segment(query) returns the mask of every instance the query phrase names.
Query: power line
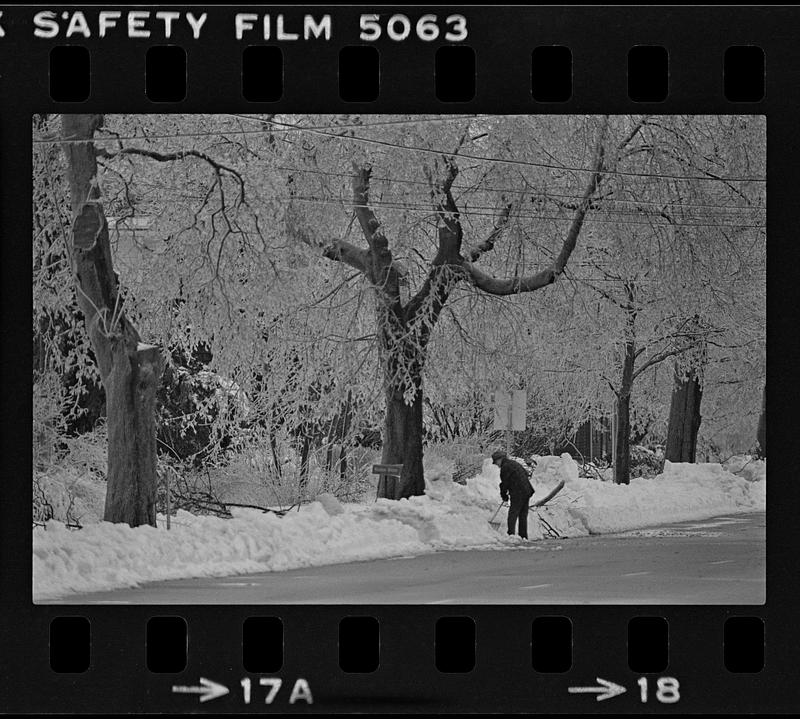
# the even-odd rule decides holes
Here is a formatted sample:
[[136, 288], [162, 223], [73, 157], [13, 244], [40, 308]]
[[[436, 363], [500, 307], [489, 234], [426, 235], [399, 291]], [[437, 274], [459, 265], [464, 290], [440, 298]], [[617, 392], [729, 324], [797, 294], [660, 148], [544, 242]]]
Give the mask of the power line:
[[[656, 224], [662, 227], [672, 226], [677, 228], [692, 227], [705, 227], [743, 229], [765, 229], [766, 225], [729, 222], [732, 217], [722, 217], [727, 222], [717, 222], [715, 216], [682, 216], [671, 222], [661, 214], [637, 212], [614, 209], [593, 209], [586, 217], [585, 222], [639, 225], [652, 227]], [[348, 209], [360, 207], [402, 211], [433, 217], [438, 214], [438, 210], [430, 206], [408, 203], [376, 200], [367, 205], [358, 205], [348, 201], [296, 195], [292, 196], [279, 196], [271, 195], [270, 200], [289, 202], [294, 200], [312, 204], [344, 206]], [[488, 206], [475, 206], [459, 210], [459, 216], [496, 217], [496, 209]], [[646, 221], [636, 222], [612, 219], [599, 219], [595, 214], [616, 215], [623, 217], [638, 217], [648, 216], [656, 219], [661, 218], [667, 220], [668, 225]], [[527, 212], [516, 212], [514, 217], [544, 221], [572, 221], [569, 216], [550, 216]], [[202, 195], [190, 195], [182, 193], [174, 196], [191, 200], [206, 200]], [[150, 183], [141, 183], [160, 190], [172, 188]]]
[[[264, 127], [254, 130], [218, 129], [211, 131], [148, 135], [110, 136], [100, 136], [89, 139], [59, 138], [55, 139], [45, 138], [36, 138], [32, 140], [33, 144], [72, 144], [107, 141], [168, 139], [209, 137], [225, 135], [259, 135], [267, 133], [287, 133], [313, 130], [318, 131], [345, 129], [369, 129], [373, 127], [383, 127], [397, 125], [416, 125], [430, 123], [450, 122], [456, 120], [476, 119], [488, 116], [474, 115], [453, 115], [441, 117], [424, 117], [406, 120], [378, 121], [371, 123], [361, 123], [334, 125], [310, 126], [293, 125], [287, 122], [284, 127], [277, 127], [273, 130], [268, 130]], [[228, 116], [260, 122], [262, 125], [268, 123], [276, 124], [274, 121], [226, 113]]]
[[[724, 205], [660, 202], [618, 198], [598, 198], [597, 203], [602, 207], [593, 209], [596, 211], [639, 216], [643, 213], [628, 210], [603, 208], [604, 203], [623, 203], [657, 207], [665, 211], [672, 211], [678, 208], [692, 208], [711, 209], [738, 212], [765, 212], [766, 208], [762, 206]], [[272, 169], [339, 177], [351, 178], [352, 174], [340, 172], [334, 172], [284, 166], [273, 166]], [[373, 177], [370, 179], [387, 181], [391, 183], [421, 185], [429, 186], [427, 182], [401, 178]], [[582, 196], [548, 192], [546, 195], [531, 195], [531, 199], [540, 197], [545, 200], [552, 198], [581, 200]], [[184, 188], [178, 186], [150, 183], [136, 179], [135, 184], [162, 189], [169, 189], [179, 191]], [[479, 190], [515, 193], [519, 191], [510, 188], [483, 187]], [[460, 189], [470, 189], [472, 186], [453, 184]], [[182, 195], [187, 198], [204, 199], [199, 196], [189, 195]], [[370, 201], [376, 206], [383, 201]], [[483, 206], [486, 209], [494, 209]]]
[[[747, 177], [688, 176], [613, 170], [605, 170], [600, 174], [607, 175], [615, 175], [636, 177], [670, 179], [696, 181], [749, 182], [765, 182], [766, 178]], [[440, 156], [453, 156], [452, 152], [408, 145], [401, 145], [383, 140], [342, 135], [338, 135], [321, 130], [316, 130], [309, 128], [298, 128], [308, 132], [337, 139], [364, 143]], [[463, 153], [458, 153], [458, 157], [476, 160], [483, 162], [521, 166], [529, 166], [560, 170], [589, 173], [595, 173], [594, 169], [528, 161], [480, 156]], [[290, 124], [268, 119], [268, 122], [287, 127], [297, 127]]]
[[[380, 201], [371, 202], [368, 206], [351, 203], [344, 203], [340, 200], [327, 200], [320, 198], [297, 196], [281, 197], [271, 196], [272, 200], [290, 201], [295, 200], [309, 203], [342, 205], [347, 204], [347, 208], [363, 207], [368, 209], [372, 207], [379, 207], [414, 212], [422, 212], [432, 216], [439, 212], [433, 208], [409, 205], [400, 203], [388, 203]], [[766, 225], [721, 223], [695, 224], [680, 222], [669, 223], [678, 228], [687, 227], [726, 227], [737, 228], [766, 229]], [[653, 226], [651, 222], [633, 222], [617, 220], [602, 220], [593, 216], [593, 210], [586, 214], [584, 222], [594, 222], [614, 224], [628, 224]], [[547, 221], [572, 221], [571, 217], [546, 216], [526, 213], [517, 213], [517, 217]], [[495, 217], [497, 213], [492, 211], [467, 210], [459, 210], [460, 215]], [[632, 216], [641, 216], [641, 213], [619, 213]], [[651, 215], [655, 218], [662, 217], [659, 215]]]
[[336, 125], [310, 126], [303, 126], [285, 123], [271, 119], [254, 117], [233, 113], [224, 113], [225, 115], [239, 119], [244, 119], [262, 124], [269, 123], [278, 126], [278, 131], [320, 130], [347, 129], [368, 129], [374, 127], [382, 127], [398, 125], [420, 124], [426, 122], [448, 122], [453, 120], [476, 119], [485, 119], [492, 116], [475, 114], [467, 115], [453, 115], [430, 117], [422, 117], [404, 120], [390, 120], [365, 123], [356, 123]]
[[[680, 207], [692, 207], [727, 210], [760, 211], [767, 211], [761, 206], [729, 205], [661, 202], [605, 197], [596, 199], [598, 203], [612, 202], [617, 203], [629, 203], [661, 207], [665, 209]], [[310, 174], [347, 178], [352, 178], [352, 173], [326, 171], [315, 169], [284, 166], [273, 166], [269, 169], [273, 169]], [[512, 194], [519, 194], [520, 188], [511, 188], [491, 186], [481, 186], [476, 188], [472, 185], [453, 183], [452, 188], [468, 190], [473, 189]], [[427, 181], [404, 178], [395, 178], [372, 175], [370, 180], [385, 181], [390, 183], [429, 186]], [[542, 194], [530, 193], [532, 197], [569, 199], [583, 199], [581, 195], [562, 194], [549, 192]]]
[[[374, 201], [367, 205], [360, 205], [340, 200], [301, 196], [273, 196], [269, 199], [285, 202], [297, 201], [312, 204], [346, 206], [348, 210], [359, 207], [401, 211], [433, 217], [439, 214], [437, 210], [431, 207], [398, 202]], [[702, 227], [744, 229], [767, 229], [763, 224], [740, 224], [728, 222], [687, 222], [682, 220], [710, 220], [714, 218], [700, 217], [681, 218], [668, 224], [643, 221], [638, 222], [614, 219], [602, 219], [595, 216], [600, 210], [594, 210], [587, 213], [584, 222], [590, 223], [646, 226], [673, 227], [677, 229], [691, 227]], [[513, 215], [520, 218], [544, 221], [573, 221], [570, 216], [551, 216], [520, 212]], [[493, 208], [483, 207], [459, 210], [459, 215], [481, 217], [497, 217]], [[623, 217], [641, 217], [642, 213], [619, 211], [604, 211], [608, 214], [617, 214]], [[184, 199], [204, 200], [202, 195], [179, 195]], [[661, 215], [651, 214], [654, 220], [660, 218], [665, 219]]]
[[[291, 131], [306, 132], [331, 138], [439, 156], [453, 156], [451, 151], [427, 148], [409, 145], [402, 145], [384, 140], [336, 134], [323, 128], [307, 127], [265, 119], [260, 121]], [[169, 135], [160, 135], [94, 138], [89, 140], [68, 138], [60, 139], [34, 138], [33, 144], [65, 144], [104, 141], [170, 139], [192, 137], [204, 137], [229, 134], [256, 134], [268, 132], [264, 129], [251, 131], [237, 130], [227, 130], [198, 133], [176, 133]], [[644, 173], [616, 170], [605, 170], [600, 174], [607, 175], [692, 181], [743, 182], [766, 182], [766, 178], [753, 177], [693, 176], [658, 173]], [[595, 169], [521, 160], [480, 156], [460, 152], [457, 157], [493, 164], [533, 167], [574, 172], [593, 173]], [[448, 121], [452, 119], [473, 119], [479, 116], [453, 116], [446, 118], [426, 118], [424, 122], [433, 122]], [[357, 125], [358, 129], [369, 129], [370, 125], [378, 126], [377, 122], [367, 125]], [[424, 120], [406, 121], [411, 124], [417, 124]], [[243, 119], [256, 120], [243, 115]], [[344, 126], [332, 126], [336, 129]], [[404, 121], [394, 121], [398, 124]]]

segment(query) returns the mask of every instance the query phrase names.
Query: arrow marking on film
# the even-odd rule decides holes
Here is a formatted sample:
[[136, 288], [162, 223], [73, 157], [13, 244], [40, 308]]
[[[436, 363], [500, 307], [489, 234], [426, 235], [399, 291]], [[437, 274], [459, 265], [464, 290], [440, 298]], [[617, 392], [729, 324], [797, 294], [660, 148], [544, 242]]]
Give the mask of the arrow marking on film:
[[200, 679], [200, 686], [182, 686], [172, 685], [172, 693], [200, 694], [200, 703], [207, 701], [229, 694], [229, 689], [225, 686], [202, 677]]
[[596, 680], [601, 686], [586, 687], [568, 687], [569, 693], [597, 693], [596, 701], [601, 701], [605, 699], [612, 698], [627, 691], [626, 688], [615, 683], [597, 677]]

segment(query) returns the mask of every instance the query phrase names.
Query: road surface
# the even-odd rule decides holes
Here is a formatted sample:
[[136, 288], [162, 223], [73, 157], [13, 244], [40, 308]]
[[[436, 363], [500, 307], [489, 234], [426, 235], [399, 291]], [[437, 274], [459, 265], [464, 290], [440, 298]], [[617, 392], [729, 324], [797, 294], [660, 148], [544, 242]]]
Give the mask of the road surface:
[[150, 583], [137, 588], [77, 595], [47, 602], [65, 604], [539, 604], [763, 604], [766, 598], [766, 513], [750, 513], [672, 524], [611, 535], [534, 542], [519, 548], [438, 552], [424, 555], [228, 577], [183, 579]]

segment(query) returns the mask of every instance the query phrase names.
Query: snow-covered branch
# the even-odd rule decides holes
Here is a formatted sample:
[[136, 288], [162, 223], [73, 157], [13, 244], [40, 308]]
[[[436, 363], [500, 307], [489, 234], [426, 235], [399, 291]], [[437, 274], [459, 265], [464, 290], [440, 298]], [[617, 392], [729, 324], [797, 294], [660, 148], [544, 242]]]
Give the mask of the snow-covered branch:
[[235, 178], [239, 186], [241, 200], [245, 201], [245, 185], [244, 180], [240, 172], [216, 160], [205, 153], [192, 149], [188, 149], [170, 153], [165, 153], [139, 148], [127, 147], [114, 152], [109, 151], [102, 148], [96, 150], [97, 157], [112, 158], [123, 155], [140, 155], [161, 162], [171, 162], [181, 160], [188, 157], [194, 157], [202, 160], [211, 165], [217, 175], [223, 172]]
[[329, 259], [343, 262], [352, 267], [366, 273], [368, 264], [368, 251], [343, 240], [336, 240], [324, 247], [323, 252], [323, 256]]
[[464, 262], [463, 266], [468, 272], [474, 285], [487, 293], [501, 295], [535, 291], [553, 283], [564, 270], [577, 242], [578, 237], [586, 215], [601, 180], [604, 160], [604, 143], [608, 122], [607, 116], [604, 121], [596, 143], [592, 171], [559, 253], [552, 266], [533, 275], [518, 278], [498, 279], [479, 270], [470, 262]]

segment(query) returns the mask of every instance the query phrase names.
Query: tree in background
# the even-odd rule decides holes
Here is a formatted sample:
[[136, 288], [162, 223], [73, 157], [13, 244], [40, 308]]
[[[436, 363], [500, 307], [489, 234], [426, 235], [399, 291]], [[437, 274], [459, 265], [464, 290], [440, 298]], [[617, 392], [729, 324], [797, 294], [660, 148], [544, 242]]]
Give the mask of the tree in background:
[[[644, 374], [669, 359], [677, 360], [680, 385], [694, 377], [696, 390], [700, 388], [706, 363], [730, 362], [761, 351], [764, 239], [763, 122], [757, 118], [675, 117], [640, 117], [633, 125], [636, 136], [622, 155], [617, 174], [610, 177], [594, 211], [598, 227], [576, 257], [569, 274], [584, 307], [590, 307], [592, 294], [598, 301], [599, 322], [584, 322], [599, 376], [606, 381], [615, 398], [616, 430], [615, 481], [626, 484], [629, 479], [630, 416], [634, 384]], [[688, 450], [696, 444], [701, 393], [692, 393], [693, 403], [673, 404], [671, 447], [678, 443], [677, 428], [686, 428], [682, 442]], [[593, 312], [578, 313], [587, 320]]]

